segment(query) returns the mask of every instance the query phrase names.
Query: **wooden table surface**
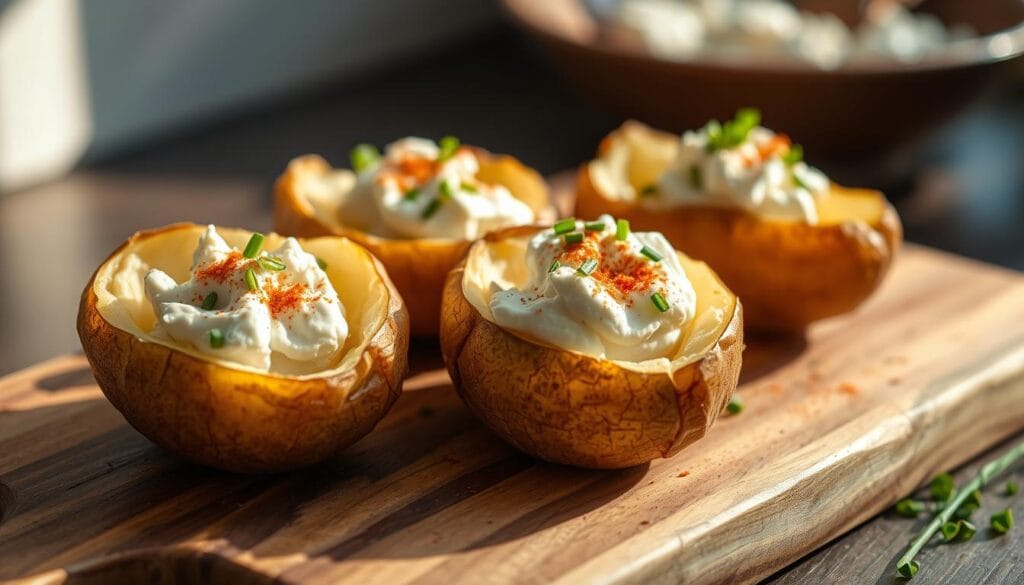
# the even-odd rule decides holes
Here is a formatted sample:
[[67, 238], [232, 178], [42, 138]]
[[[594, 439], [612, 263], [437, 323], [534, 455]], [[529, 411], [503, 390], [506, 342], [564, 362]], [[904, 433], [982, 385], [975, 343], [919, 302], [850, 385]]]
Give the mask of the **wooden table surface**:
[[[593, 109], [563, 86], [516, 37], [500, 31], [420, 65], [388, 72], [346, 87], [327, 87], [279, 106], [240, 114], [234, 121], [202, 130], [185, 129], [179, 136], [112, 159], [91, 161], [67, 178], [0, 198], [0, 373], [9, 372], [49, 357], [78, 349], [73, 323], [78, 294], [94, 267], [135, 229], [186, 219], [265, 229], [269, 227], [270, 183], [292, 154], [321, 151], [336, 163], [344, 162], [348, 146], [357, 141], [383, 142], [406, 133], [436, 136], [451, 133], [494, 150], [514, 153], [546, 173], [568, 167], [589, 156], [600, 137], [620, 121]], [[904, 219], [909, 239], [1024, 270], [1024, 171], [1018, 156], [1024, 149], [1024, 111], [1019, 90], [996, 97], [935, 139], [911, 161], [915, 172], [884, 181]], [[786, 583], [853, 582], [892, 582], [891, 565], [922, 523], [881, 515], [774, 576], [773, 580]], [[1020, 583], [1024, 580], [1020, 529], [1011, 538], [993, 539], [985, 535], [970, 544], [926, 550], [921, 557], [929, 571], [914, 582]], [[959, 472], [965, 478], [988, 454]], [[1019, 519], [1024, 517], [1020, 498], [1015, 504]], [[459, 86], [457, 94], [436, 90]], [[1024, 440], [1023, 434], [1003, 446]]]

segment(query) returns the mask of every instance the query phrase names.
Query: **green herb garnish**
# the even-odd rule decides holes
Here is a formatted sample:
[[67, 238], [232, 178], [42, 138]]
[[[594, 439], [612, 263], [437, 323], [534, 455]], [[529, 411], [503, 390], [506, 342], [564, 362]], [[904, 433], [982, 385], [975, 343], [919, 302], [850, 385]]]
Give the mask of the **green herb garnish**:
[[904, 499], [899, 501], [894, 507], [894, 512], [901, 516], [909, 518], [915, 518], [926, 509], [923, 502], [909, 498]]
[[744, 108], [737, 111], [734, 119], [721, 124], [713, 120], [704, 127], [707, 135], [707, 151], [712, 152], [725, 149], [733, 148], [742, 144], [746, 141], [750, 131], [760, 123], [761, 115], [758, 110], [751, 108]]
[[585, 231], [603, 231], [605, 228], [605, 223], [601, 221], [596, 221], [592, 222], [585, 222], [584, 227]]
[[201, 308], [208, 311], [213, 309], [216, 305], [218, 298], [218, 294], [214, 291], [209, 293], [204, 299], [201, 304]]
[[578, 275], [583, 276], [588, 276], [596, 270], [598, 266], [598, 260], [590, 258], [583, 262], [577, 270]]
[[618, 219], [616, 223], [616, 240], [621, 241], [625, 241], [628, 237], [630, 233], [630, 225], [628, 220], [622, 219]]
[[447, 181], [442, 181], [439, 185], [439, 198], [442, 199], [449, 200], [453, 198], [454, 194], [452, 189], [450, 185]]
[[947, 522], [942, 525], [940, 530], [943, 540], [948, 543], [953, 542], [959, 533], [961, 526], [960, 522]]
[[659, 312], [663, 313], [668, 311], [670, 307], [669, 303], [667, 301], [661, 293], [655, 292], [650, 297], [652, 302]]
[[650, 260], [654, 262], [660, 262], [663, 258], [659, 253], [648, 246], [644, 245], [639, 252]]
[[404, 200], [412, 201], [416, 200], [420, 194], [420, 189], [414, 187], [406, 191], [403, 195]]
[[[898, 574], [906, 578], [910, 578], [917, 573], [919, 567], [914, 558], [942, 526], [949, 522], [954, 512], [968, 497], [970, 493], [981, 488], [1024, 456], [1024, 443], [1020, 443], [1000, 457], [984, 465], [976, 476], [964, 486], [963, 491], [956, 495], [951, 502], [938, 512], [932, 520], [918, 536], [896, 563], [896, 569]], [[974, 527], [966, 521], [959, 530], [963, 530], [965, 526]]]
[[455, 155], [460, 146], [460, 142], [459, 139], [453, 136], [445, 136], [438, 141], [439, 148], [438, 161], [441, 162], [447, 161]]
[[1007, 508], [1002, 511], [995, 514], [990, 517], [990, 525], [992, 530], [999, 534], [1005, 534], [1013, 528], [1014, 522], [1011, 508]]
[[571, 217], [560, 220], [554, 224], [553, 228], [555, 235], [561, 235], [572, 231], [575, 229], [576, 221], [574, 217]]
[[792, 179], [794, 183], [797, 187], [802, 188], [808, 191], [811, 191], [810, 187], [797, 175], [794, 172], [792, 175]]
[[461, 190], [470, 193], [474, 194], [478, 193], [477, 187], [471, 184], [463, 181], [460, 185]]
[[363, 143], [355, 146], [350, 152], [350, 160], [352, 168], [357, 174], [377, 163], [380, 158], [380, 152], [376, 147], [370, 144]]
[[792, 144], [787, 152], [782, 157], [783, 162], [788, 166], [791, 167], [802, 160], [804, 154], [802, 146], [798, 144]]
[[551, 264], [548, 270], [548, 274], [552, 273], [556, 270], [561, 266], [561, 264], [558, 260], [554, 260]]
[[262, 256], [257, 261], [262, 269], [274, 271], [282, 271], [286, 269], [286, 266], [283, 261], [279, 258], [268, 256]]
[[982, 505], [980, 490], [973, 490], [967, 497], [954, 513], [954, 517], [960, 519], [969, 519]]
[[245, 271], [245, 280], [249, 290], [254, 292], [259, 290], [259, 284], [257, 280], [256, 275], [253, 269], [250, 268]]
[[737, 396], [732, 396], [726, 408], [729, 413], [735, 415], [739, 414], [743, 411], [745, 407], [744, 405]]
[[948, 472], [943, 472], [932, 479], [930, 486], [930, 492], [933, 500], [940, 502], [946, 502], [953, 498], [956, 493], [956, 490], [954, 478]]
[[440, 208], [442, 204], [442, 200], [439, 198], [435, 198], [426, 206], [421, 214], [421, 218], [425, 220], [430, 218], [437, 213]]
[[573, 244], [578, 244], [583, 242], [584, 237], [583, 233], [579, 232], [575, 232], [573, 233], [568, 233], [564, 235], [564, 242], [566, 245]]
[[319, 257], [315, 257], [316, 259], [317, 264], [320, 269], [326, 271], [328, 265], [324, 260]]
[[701, 189], [703, 184], [701, 168], [695, 164], [690, 166], [689, 171], [689, 180], [692, 187], [697, 190]]
[[1019, 487], [1017, 483], [1013, 481], [1008, 481], [1005, 486], [1004, 491], [1005, 496], [1012, 496], [1018, 493]]
[[214, 328], [209, 331], [209, 343], [212, 349], [218, 349], [224, 347], [225, 339], [223, 334], [220, 329]]
[[260, 233], [253, 233], [245, 248], [244, 247], [243, 256], [247, 259], [251, 259], [256, 257], [259, 253], [265, 240], [265, 236]]

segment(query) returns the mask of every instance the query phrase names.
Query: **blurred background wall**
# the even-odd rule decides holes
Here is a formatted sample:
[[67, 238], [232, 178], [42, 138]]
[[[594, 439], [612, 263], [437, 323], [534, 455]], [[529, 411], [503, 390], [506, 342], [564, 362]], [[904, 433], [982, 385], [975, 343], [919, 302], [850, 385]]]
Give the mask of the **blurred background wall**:
[[497, 3], [475, 0], [315, 0], [296, 2], [269, 0], [0, 0], [0, 193], [22, 188], [63, 174], [82, 159], [96, 158], [190, 125], [199, 125], [231, 111], [254, 108], [327, 81], [354, 76], [408, 53], [438, 52], [498, 20]]

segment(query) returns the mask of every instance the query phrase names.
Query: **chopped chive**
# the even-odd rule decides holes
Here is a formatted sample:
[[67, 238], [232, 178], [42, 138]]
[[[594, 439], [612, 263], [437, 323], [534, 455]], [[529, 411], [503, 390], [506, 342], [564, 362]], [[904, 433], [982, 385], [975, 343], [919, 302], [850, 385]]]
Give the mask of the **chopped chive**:
[[930, 486], [930, 492], [933, 500], [941, 502], [946, 502], [953, 498], [956, 493], [956, 489], [954, 479], [948, 472], [943, 472], [932, 479]]
[[924, 503], [910, 498], [905, 498], [899, 501], [894, 507], [894, 512], [901, 516], [909, 518], [915, 518], [926, 509]]
[[798, 144], [792, 144], [787, 152], [781, 158], [786, 165], [791, 167], [802, 160], [804, 154], [802, 146]]
[[940, 530], [943, 540], [948, 543], [954, 541], [959, 533], [961, 527], [960, 523], [951, 521], [943, 524]]
[[565, 244], [578, 244], [582, 242], [584, 238], [583, 233], [579, 232], [572, 233], [564, 234], [564, 240]]
[[352, 168], [355, 172], [359, 173], [373, 165], [380, 159], [380, 152], [376, 147], [370, 144], [363, 143], [355, 146], [350, 152], [350, 160]]
[[257, 262], [264, 270], [278, 271], [282, 271], [286, 269], [286, 266], [281, 259], [275, 257], [266, 256], [258, 258]]
[[657, 194], [659, 188], [655, 184], [651, 184], [646, 186], [647, 187], [642, 188], [640, 193], [641, 197], [649, 197]]
[[453, 198], [453, 191], [450, 185], [447, 181], [442, 181], [439, 185], [439, 198], [448, 200]]
[[1011, 530], [1014, 525], [1014, 521], [1011, 509], [1009, 507], [995, 514], [990, 517], [990, 525], [993, 531], [999, 534], [1005, 534]]
[[731, 414], [735, 415], [739, 414], [743, 411], [745, 407], [741, 400], [736, 396], [732, 396], [727, 406], [727, 411]]
[[619, 241], [624, 241], [628, 238], [630, 231], [630, 225], [628, 220], [622, 219], [618, 219], [616, 223], [616, 239]]
[[584, 227], [585, 231], [603, 231], [606, 227], [604, 222], [600, 221], [596, 221], [592, 222], [585, 222]]
[[417, 199], [420, 194], [420, 190], [414, 187], [408, 190], [403, 194], [403, 199], [411, 201]]
[[798, 187], [809, 191], [811, 190], [809, 186], [797, 175], [794, 173], [792, 176], [794, 184]]
[[245, 258], [250, 259], [255, 258], [259, 253], [263, 245], [265, 238], [264, 234], [258, 233], [253, 233], [244, 250], [243, 255]]
[[958, 542], [965, 542], [970, 540], [977, 534], [977, 529], [975, 525], [968, 520], [958, 520], [957, 523], [959, 527], [955, 540]]
[[214, 328], [209, 331], [209, 343], [212, 349], [218, 349], [224, 347], [225, 339], [223, 333], [220, 329]]
[[245, 280], [249, 290], [254, 292], [259, 290], [259, 284], [257, 280], [256, 275], [253, 269], [250, 268], [245, 271]]
[[640, 253], [649, 259], [654, 262], [659, 262], [664, 258], [659, 253], [648, 246], [645, 245], [641, 248]]
[[738, 146], [746, 141], [750, 131], [754, 129], [761, 122], [761, 115], [759, 111], [753, 108], [743, 108], [736, 112], [734, 119], [721, 124], [714, 120], [710, 121], [704, 128], [707, 139], [706, 151], [713, 152], [723, 149], [728, 149]]
[[906, 579], [911, 579], [917, 574], [920, 568], [919, 562], [915, 560], [911, 560], [908, 562], [902, 562], [897, 565], [897, 570], [900, 576]]
[[217, 293], [213, 291], [206, 296], [202, 302], [201, 308], [208, 311], [213, 309], [217, 303], [218, 297]]
[[703, 184], [701, 168], [695, 164], [690, 166], [689, 171], [689, 181], [692, 187], [697, 190], [701, 189]]
[[577, 273], [581, 276], [588, 276], [594, 272], [598, 266], [598, 260], [590, 258], [583, 262], [577, 270]]
[[574, 217], [571, 217], [560, 220], [554, 224], [553, 228], [556, 235], [561, 235], [572, 231], [575, 229], [576, 221]]
[[548, 270], [548, 274], [552, 273], [556, 270], [561, 266], [561, 264], [558, 260], [554, 260], [551, 264]]
[[667, 301], [661, 293], [655, 292], [650, 297], [652, 302], [659, 312], [663, 313], [668, 311], [670, 307], [669, 303]]
[[470, 193], [474, 194], [479, 192], [476, 186], [470, 183], [462, 182], [460, 185], [461, 190]]
[[460, 142], [459, 139], [453, 136], [445, 136], [438, 141], [439, 149], [438, 161], [443, 162], [448, 160], [454, 156], [460, 146]]
[[440, 198], [435, 198], [428, 204], [421, 214], [421, 218], [426, 220], [430, 218], [437, 213], [441, 206], [442, 202]]
[[1008, 481], [1005, 486], [1004, 490], [1005, 496], [1012, 496], [1018, 493], [1019, 487], [1017, 483], [1013, 481]]
[[960, 519], [969, 519], [973, 513], [981, 507], [982, 503], [980, 490], [973, 490], [956, 510], [954, 513], [954, 517]]
[[319, 257], [315, 257], [318, 267], [322, 270], [326, 270], [328, 265], [326, 261], [325, 261]]

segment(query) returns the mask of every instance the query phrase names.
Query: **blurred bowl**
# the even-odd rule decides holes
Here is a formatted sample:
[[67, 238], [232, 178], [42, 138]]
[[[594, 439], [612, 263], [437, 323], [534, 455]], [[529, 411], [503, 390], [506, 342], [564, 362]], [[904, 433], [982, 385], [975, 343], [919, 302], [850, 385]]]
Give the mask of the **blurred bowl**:
[[699, 127], [710, 119], [729, 119], [740, 106], [760, 107], [768, 126], [786, 132], [816, 157], [838, 161], [875, 158], [919, 138], [957, 114], [1018, 63], [1024, 48], [1024, 4], [1021, 0], [927, 1], [927, 10], [947, 23], [965, 23], [979, 33], [979, 37], [953, 42], [948, 48], [911, 63], [895, 61], [849, 63], [829, 71], [796, 59], [757, 62], [728, 60], [703, 57], [680, 61], [661, 60], [642, 51], [610, 43], [582, 0], [501, 0], [514, 21], [534, 36], [560, 69], [591, 99], [618, 113], [676, 133]]

